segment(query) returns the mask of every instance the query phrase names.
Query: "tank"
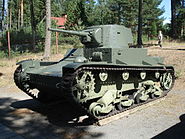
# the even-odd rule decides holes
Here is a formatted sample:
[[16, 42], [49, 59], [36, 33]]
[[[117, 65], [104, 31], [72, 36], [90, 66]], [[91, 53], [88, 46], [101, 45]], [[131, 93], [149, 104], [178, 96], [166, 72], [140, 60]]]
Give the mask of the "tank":
[[[59, 32], [66, 33], [79, 36], [81, 41], [84, 46], [83, 48], [73, 49], [68, 50], [64, 58], [59, 61], [53, 62], [47, 62], [40, 60], [29, 60], [21, 61], [17, 63], [18, 66], [14, 74], [14, 80], [16, 85], [23, 91], [32, 97], [44, 102], [60, 100], [67, 100], [75, 105], [77, 104], [88, 113], [87, 114], [98, 120], [117, 114], [121, 112], [155, 100], [165, 96], [172, 89], [174, 82], [174, 69], [172, 66], [163, 64], [163, 58], [159, 57], [147, 56], [147, 49], [141, 48], [130, 48], [129, 45], [133, 43], [133, 37], [130, 29], [120, 25], [101, 25], [89, 27], [81, 31], [77, 31], [54, 29], [50, 28], [49, 30]], [[37, 97], [33, 93], [35, 89], [39, 91]]]

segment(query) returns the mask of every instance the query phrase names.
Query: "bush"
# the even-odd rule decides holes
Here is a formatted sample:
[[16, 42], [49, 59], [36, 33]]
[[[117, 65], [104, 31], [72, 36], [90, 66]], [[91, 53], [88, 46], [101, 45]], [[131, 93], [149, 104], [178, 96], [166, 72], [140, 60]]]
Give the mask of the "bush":
[[4, 58], [7, 57], [7, 54], [3, 51], [0, 50], [0, 58]]

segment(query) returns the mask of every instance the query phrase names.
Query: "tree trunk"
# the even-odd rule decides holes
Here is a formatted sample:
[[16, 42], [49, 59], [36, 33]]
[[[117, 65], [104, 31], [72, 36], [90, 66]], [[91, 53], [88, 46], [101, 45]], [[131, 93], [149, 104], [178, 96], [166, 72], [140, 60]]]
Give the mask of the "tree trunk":
[[32, 34], [32, 45], [34, 51], [35, 49], [35, 39], [36, 29], [35, 18], [33, 6], [33, 0], [30, 0], [30, 6], [31, 20]]
[[182, 7], [185, 8], [185, 0], [182, 0]]
[[1, 26], [1, 30], [4, 30], [4, 16], [5, 4], [5, 0], [3, 0], [2, 7], [2, 13]]
[[9, 13], [9, 28], [11, 31], [12, 23], [12, 8], [10, 6]]
[[176, 0], [171, 0], [171, 34], [172, 38], [176, 38], [177, 34], [176, 29]]
[[21, 17], [20, 15], [21, 19], [21, 25], [19, 26], [23, 27], [24, 21], [23, 17], [24, 19], [24, 12], [23, 14], [24, 10], [24, 7], [23, 0], [21, 0], [21, 5], [20, 3], [21, 9]]
[[118, 4], [118, 23], [120, 26], [121, 22], [121, 6], [119, 2]]
[[181, 30], [181, 37], [183, 37], [184, 33], [184, 29], [182, 25]]
[[144, 47], [141, 45], [143, 45], [142, 38], [142, 8], [143, 0], [139, 0], [139, 7], [138, 20], [138, 30], [137, 43], [138, 47], [140, 48]]
[[20, 1], [19, 0], [17, 1], [18, 3], [18, 14], [17, 27], [18, 31], [20, 28]]
[[44, 59], [49, 59], [50, 55], [51, 51], [50, 53], [51, 49], [50, 51], [51, 47], [50, 49], [51, 45], [51, 32], [47, 29], [50, 28], [51, 24], [51, 1], [50, 0], [46, 0], [46, 31], [45, 44], [44, 55]]

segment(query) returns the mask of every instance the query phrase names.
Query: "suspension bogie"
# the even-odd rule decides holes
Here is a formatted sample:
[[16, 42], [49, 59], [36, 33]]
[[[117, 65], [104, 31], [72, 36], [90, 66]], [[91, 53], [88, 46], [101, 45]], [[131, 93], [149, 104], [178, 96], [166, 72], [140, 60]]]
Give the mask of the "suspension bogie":
[[132, 67], [132, 68], [123, 67], [119, 68], [115, 67], [111, 68], [100, 67], [96, 68], [87, 67], [83, 67], [76, 70], [73, 80], [73, 88], [76, 88], [72, 91], [72, 95], [75, 101], [80, 104], [93, 116], [97, 118], [103, 117], [110, 114], [114, 113], [117, 111], [122, 111], [125, 109], [131, 108], [151, 100], [162, 97], [167, 94], [165, 92], [169, 91], [173, 85], [174, 79], [174, 75], [173, 70], [169, 69], [161, 69], [163, 68], [156, 69], [141, 67], [143, 68], [136, 68]]

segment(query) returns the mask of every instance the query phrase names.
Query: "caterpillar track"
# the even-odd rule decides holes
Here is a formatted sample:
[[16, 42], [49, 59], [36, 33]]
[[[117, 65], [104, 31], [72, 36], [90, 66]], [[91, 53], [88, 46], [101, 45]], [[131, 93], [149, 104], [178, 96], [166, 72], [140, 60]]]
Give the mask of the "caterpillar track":
[[[57, 97], [52, 95], [47, 92], [47, 89], [41, 91], [37, 90], [36, 92], [32, 90], [36, 88], [30, 81], [30, 77], [24, 72], [22, 67], [20, 64], [16, 69], [14, 73], [14, 81], [17, 87], [29, 96], [32, 97], [32, 98], [44, 103], [49, 103], [57, 100], [61, 98], [59, 98]], [[45, 88], [44, 85], [43, 88]]]
[[[161, 98], [167, 95], [168, 92], [170, 91], [174, 84], [174, 79], [175, 79], [174, 75], [174, 71], [172, 67], [150, 68], [145, 67], [141, 68], [137, 67], [112, 67], [114, 68], [103, 66], [101, 67], [99, 66], [95, 67], [82, 67], [77, 70], [73, 72], [69, 72], [64, 75], [62, 81], [62, 91], [66, 93], [67, 98], [71, 101], [73, 100], [72, 104], [73, 103], [77, 103], [82, 108], [92, 117], [97, 120], [101, 120], [114, 115], [118, 114], [122, 112], [136, 107], [156, 100]], [[103, 95], [98, 97], [93, 96], [95, 97], [94, 98], [92, 102], [92, 98], [88, 98], [84, 99], [82, 94], [81, 94], [83, 99], [77, 99], [77, 93], [76, 95], [73, 88], [78, 85], [77, 84], [76, 79], [82, 72], [83, 74], [85, 70], [88, 73], [94, 73], [95, 79], [92, 81], [95, 81], [95, 84], [105, 87], [106, 86], [116, 85], [117, 81], [115, 80], [107, 81], [99, 81], [98, 83], [97, 74], [100, 73], [105, 72], [114, 74], [114, 71], [117, 75], [115, 79], [119, 79], [121, 80], [118, 82], [122, 82], [122, 84], [129, 83], [133, 83], [134, 79], [135, 80], [139, 81], [135, 84], [138, 84], [144, 82], [148, 80], [152, 80], [156, 84], [158, 83], [159, 87], [163, 92], [160, 94], [162, 95], [154, 96], [151, 94], [149, 98], [145, 101], [139, 101], [137, 97], [134, 98], [135, 101], [132, 105], [120, 108], [119, 105], [119, 100], [118, 102], [114, 104], [114, 108], [108, 113], [103, 113], [99, 115], [96, 115], [96, 114], [92, 112], [92, 108], [89, 107], [94, 103], [95, 103], [103, 97]], [[171, 81], [167, 82], [171, 85], [167, 87], [165, 87], [162, 83], [162, 79], [165, 74], [170, 74]], [[126, 71], [132, 73], [133, 78], [129, 77], [128, 80], [120, 79], [120, 77], [118, 72], [123, 73]], [[137, 77], [138, 73], [144, 72], [145, 71], [147, 73], [149, 77], [145, 77], [145, 79], [138, 79], [142, 77]], [[149, 76], [157, 72], [161, 73], [160, 74], [160, 76], [157, 80], [154, 76]], [[133, 95], [139, 90], [137, 87], [135, 88], [130, 91], [134, 94], [130, 94]], [[124, 95], [124, 91], [120, 89], [122, 93], [122, 95]], [[97, 90], [94, 86], [93, 91]], [[126, 94], [129, 91], [125, 91]], [[116, 91], [114, 92], [118, 91], [120, 90], [114, 90]], [[79, 89], [79, 90], [83, 92], [83, 91]], [[96, 92], [99, 93], [101, 92]]]
[[[153, 68], [145, 67], [141, 68], [131, 67], [117, 67], [115, 66], [111, 68], [111, 66], [96, 66], [90, 67], [92, 66], [85, 66], [87, 67], [82, 67], [74, 71], [68, 70], [64, 75], [61, 80], [61, 92], [68, 101], [72, 103], [77, 104], [88, 113], [88, 115], [92, 117], [97, 120], [101, 120], [107, 118], [125, 111], [147, 103], [155, 100], [165, 96], [170, 91], [174, 84], [174, 71], [172, 67], [163, 67], [159, 68], [157, 67]], [[91, 105], [101, 99], [106, 93], [101, 93], [101, 88], [108, 88], [103, 90], [104, 92], [108, 91], [109, 86], [113, 86], [113, 84], [115, 88], [114, 93], [118, 93], [116, 91], [122, 92], [122, 96], [126, 95], [129, 91], [130, 98], [134, 99], [133, 105], [122, 107], [120, 105], [121, 100], [119, 96], [119, 98], [115, 98], [116, 102], [113, 105], [113, 107], [110, 112], [98, 115], [92, 112], [92, 108], [90, 108]], [[161, 90], [163, 91], [161, 95], [155, 97], [150, 94], [150, 96], [147, 100], [143, 101], [139, 101], [137, 97], [133, 98], [134, 93], [135, 93], [139, 90], [138, 87], [140, 83], [150, 80], [148, 81], [152, 81], [156, 84], [160, 85]], [[30, 85], [28, 79], [21, 78], [23, 73], [20, 65], [16, 70], [14, 74], [14, 78], [16, 85], [28, 95], [35, 99], [46, 102], [48, 101], [45, 96], [45, 100], [41, 99], [33, 93]], [[79, 76], [83, 76], [84, 72], [87, 74], [86, 79], [82, 82], [93, 82], [90, 87], [87, 85], [84, 89], [80, 88], [76, 90], [74, 89], [81, 82], [76, 81]], [[131, 85], [134, 81], [138, 81], [133, 84], [136, 84], [135, 87], [130, 90], [124, 91], [120, 88], [120, 82], [123, 87], [124, 84], [131, 83]], [[161, 82], [163, 76], [169, 72], [171, 76], [171, 81], [168, 80], [169, 86], [165, 87]], [[105, 80], [100, 80], [100, 73], [105, 73], [103, 72], [110, 73], [110, 77]], [[90, 89], [88, 88], [92, 87], [91, 92], [92, 93], [90, 97], [83, 94], [85, 89]], [[133, 74], [129, 76], [127, 80], [119, 75], [126, 72]], [[146, 76], [145, 79], [141, 79], [141, 74], [138, 74], [146, 72]], [[156, 72], [160, 74], [159, 78], [154, 77]], [[77, 93], [78, 90], [82, 94]], [[81, 98], [76, 96], [81, 95]], [[90, 92], [85, 92], [88, 93]]]
[[15, 71], [14, 74], [14, 81], [17, 87], [26, 93], [26, 94], [35, 99], [39, 99], [38, 98], [34, 93], [31, 92], [30, 84], [29, 86], [28, 81], [29, 79], [23, 76], [22, 66], [18, 66]]

